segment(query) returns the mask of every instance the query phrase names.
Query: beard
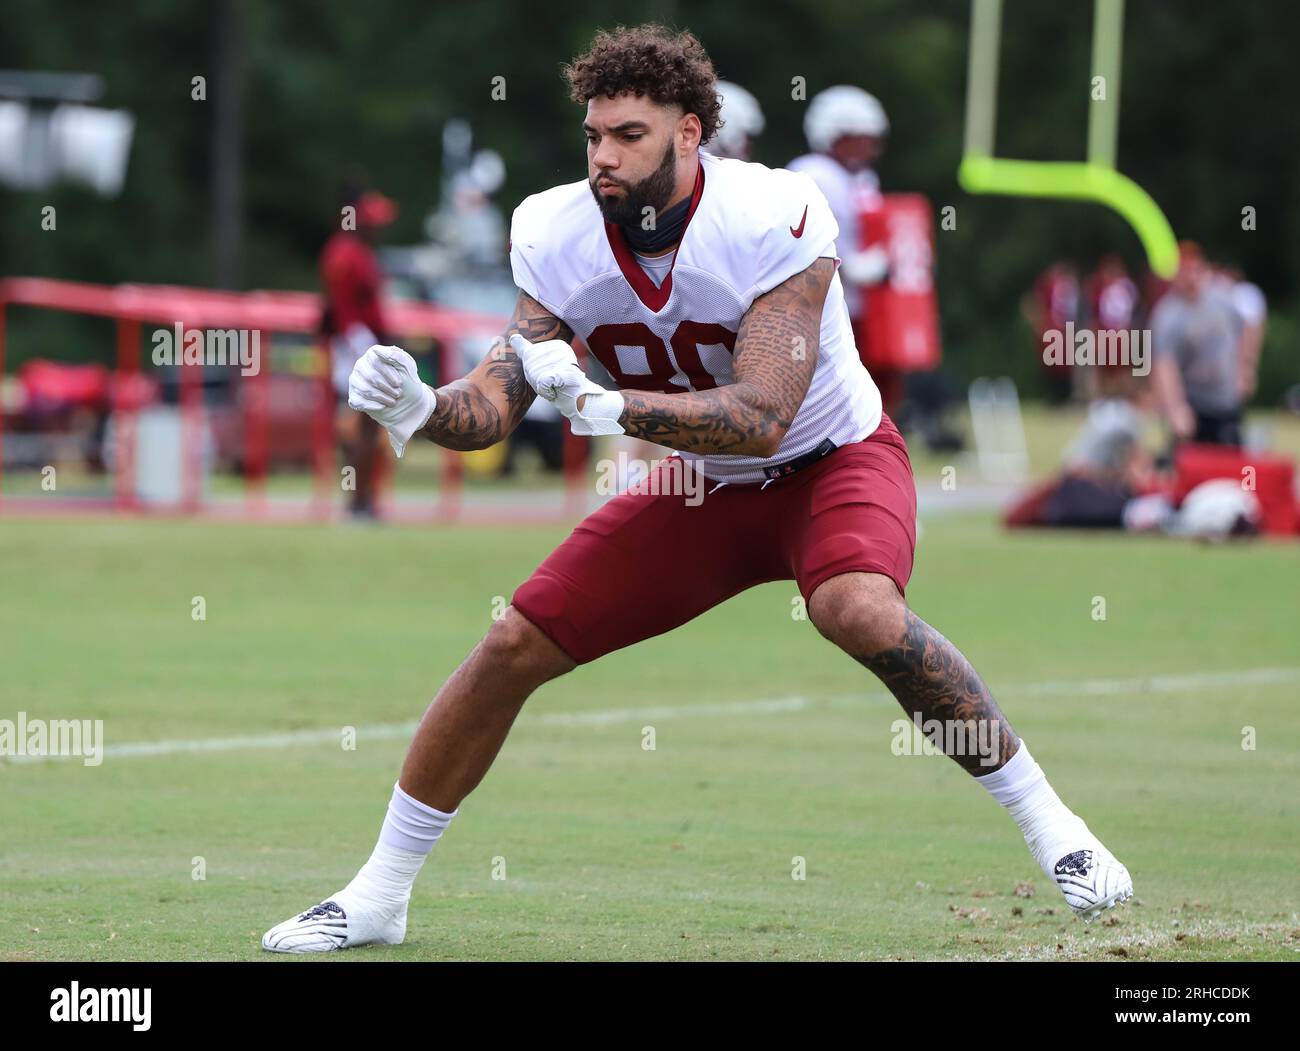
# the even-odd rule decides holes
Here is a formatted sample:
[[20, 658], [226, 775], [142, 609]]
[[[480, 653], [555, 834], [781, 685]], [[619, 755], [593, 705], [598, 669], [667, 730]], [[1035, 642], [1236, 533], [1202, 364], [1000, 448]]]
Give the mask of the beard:
[[[630, 184], [611, 175], [600, 173], [589, 181], [589, 187], [604, 218], [608, 222], [628, 227], [639, 227], [645, 218], [645, 208], [652, 208], [652, 215], [657, 216], [671, 198], [676, 182], [674, 147], [671, 141], [657, 170], [638, 183]], [[600, 194], [595, 183], [602, 178], [612, 181], [625, 191], [622, 197]]]

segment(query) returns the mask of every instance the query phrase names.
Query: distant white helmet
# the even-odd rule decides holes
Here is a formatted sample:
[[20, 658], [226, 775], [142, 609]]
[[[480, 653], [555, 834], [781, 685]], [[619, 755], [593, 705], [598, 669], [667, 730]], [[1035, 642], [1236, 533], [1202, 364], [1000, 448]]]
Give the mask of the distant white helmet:
[[490, 149], [480, 149], [474, 153], [468, 171], [474, 187], [486, 195], [494, 194], [504, 183], [506, 172], [504, 160], [497, 151]]
[[839, 85], [824, 90], [811, 99], [804, 121], [804, 131], [810, 147], [817, 153], [828, 153], [835, 140], [844, 135], [868, 135], [880, 137], [888, 133], [889, 123], [882, 105], [874, 96], [855, 86]]
[[1199, 484], [1187, 494], [1178, 512], [1176, 531], [1182, 534], [1209, 540], [1221, 540], [1230, 536], [1257, 533], [1260, 520], [1260, 508], [1257, 498], [1235, 479], [1215, 479]]
[[764, 130], [765, 120], [757, 99], [747, 90], [732, 82], [721, 80], [716, 82], [716, 90], [721, 102], [721, 116], [723, 123], [708, 148], [718, 156], [738, 158], [743, 155], [746, 139], [756, 138]]

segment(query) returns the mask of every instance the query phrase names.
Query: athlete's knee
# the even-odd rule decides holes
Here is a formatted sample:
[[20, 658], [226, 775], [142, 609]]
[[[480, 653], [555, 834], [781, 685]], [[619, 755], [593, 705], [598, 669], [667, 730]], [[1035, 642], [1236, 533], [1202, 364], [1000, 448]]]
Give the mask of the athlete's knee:
[[482, 655], [492, 673], [510, 675], [531, 680], [537, 685], [566, 673], [576, 667], [575, 662], [535, 625], [510, 605], [499, 619], [495, 621], [480, 645]]
[[808, 607], [809, 618], [824, 637], [855, 657], [873, 656], [899, 645], [905, 631], [907, 606], [894, 581], [883, 574], [847, 573], [829, 579], [819, 586], [810, 597]]

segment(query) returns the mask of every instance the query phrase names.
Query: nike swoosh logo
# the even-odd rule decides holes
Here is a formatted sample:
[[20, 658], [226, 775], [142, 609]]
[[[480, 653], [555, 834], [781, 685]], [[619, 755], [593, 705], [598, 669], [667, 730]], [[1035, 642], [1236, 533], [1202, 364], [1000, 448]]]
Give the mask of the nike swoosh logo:
[[807, 212], [808, 209], [806, 205], [801, 220], [801, 221], [797, 229], [794, 227], [790, 227], [790, 232], [795, 238], [799, 238], [802, 236], [806, 222]]

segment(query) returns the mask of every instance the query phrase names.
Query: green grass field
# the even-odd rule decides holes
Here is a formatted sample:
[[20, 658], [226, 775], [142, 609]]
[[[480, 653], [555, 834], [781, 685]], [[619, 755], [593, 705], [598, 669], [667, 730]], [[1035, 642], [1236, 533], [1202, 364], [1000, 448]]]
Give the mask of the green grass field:
[[[1300, 666], [1295, 607], [1300, 567], [1293, 545], [1205, 546], [1124, 537], [1006, 536], [986, 514], [925, 519], [909, 600], [972, 658], [1063, 797], [1132, 870], [1137, 899], [1090, 927], [1075, 919], [1031, 859], [1012, 821], [947, 758], [891, 754], [896, 705], [868, 675], [791, 615], [794, 584], [771, 584], [744, 594], [684, 628], [585, 667], [534, 695], [486, 781], [466, 802], [417, 883], [406, 944], [325, 956], [372, 960], [529, 959], [1296, 959], [1299, 952]], [[73, 759], [0, 765], [0, 960], [290, 960], [260, 950], [260, 932], [344, 885], [371, 850], [405, 749], [409, 723], [490, 623], [493, 609], [560, 539], [564, 530], [349, 528], [34, 519], [0, 521], [0, 718], [102, 719], [111, 752], [97, 768]], [[193, 753], [174, 743], [252, 738]], [[173, 741], [161, 755], [139, 755], [124, 746]], [[358, 728], [356, 750], [340, 747], [342, 727]], [[205, 598], [206, 621], [191, 619], [193, 597]], [[794, 858], [806, 858], [806, 880], [791, 878]], [[1106, 620], [1093, 619], [1094, 596], [1106, 599]], [[655, 750], [642, 748], [644, 727], [655, 727]], [[1243, 727], [1254, 727], [1255, 749], [1243, 749]]]

